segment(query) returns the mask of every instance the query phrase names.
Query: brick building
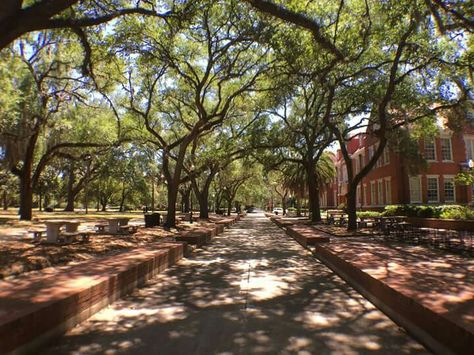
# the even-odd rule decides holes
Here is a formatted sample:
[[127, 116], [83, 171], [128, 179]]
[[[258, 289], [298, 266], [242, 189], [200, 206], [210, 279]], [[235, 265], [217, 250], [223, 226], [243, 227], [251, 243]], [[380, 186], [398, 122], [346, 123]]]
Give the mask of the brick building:
[[[394, 152], [387, 147], [374, 168], [362, 181], [357, 190], [357, 208], [372, 209], [378, 209], [390, 204], [448, 204], [452, 203], [467, 204], [473, 202], [473, 188], [455, 184], [454, 177], [463, 170], [468, 169], [468, 161], [474, 159], [474, 129], [470, 127], [465, 129], [461, 132], [455, 133], [444, 127], [438, 126], [439, 134], [433, 140], [419, 140], [419, 148], [428, 164], [428, 168], [411, 177], [402, 156]], [[347, 172], [341, 152], [339, 150], [334, 157], [337, 173], [335, 183], [326, 185], [321, 194], [321, 207], [334, 207], [345, 202], [345, 196], [347, 192]], [[377, 139], [366, 132], [355, 135], [347, 144], [348, 151], [350, 152], [354, 171], [358, 172], [361, 166], [365, 166], [377, 147]]]

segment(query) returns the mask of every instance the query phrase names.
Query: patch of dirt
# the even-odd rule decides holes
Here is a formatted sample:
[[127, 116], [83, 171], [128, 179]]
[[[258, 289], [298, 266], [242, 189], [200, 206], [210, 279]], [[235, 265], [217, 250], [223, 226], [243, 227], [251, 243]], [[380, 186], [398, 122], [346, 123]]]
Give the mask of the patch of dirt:
[[175, 237], [178, 233], [178, 230], [167, 231], [162, 228], [157, 228], [148, 229], [140, 228], [137, 233], [130, 235], [109, 235], [103, 234], [91, 235], [90, 241], [85, 243], [77, 241], [66, 245], [54, 245], [42, 243], [36, 245], [31, 242], [31, 237], [27, 240], [23, 239], [18, 241], [0, 241], [0, 279], [12, 278], [29, 271], [40, 270], [44, 268], [59, 265], [63, 265], [73, 261], [81, 261], [115, 254], [167, 240], [171, 237]]
[[347, 231], [347, 227], [343, 226], [339, 226], [322, 224], [314, 224], [313, 227], [320, 230], [337, 237], [349, 237], [364, 236], [368, 236], [372, 235], [372, 230], [369, 228], [360, 229], [356, 231], [351, 232]]
[[[90, 241], [85, 243], [77, 241], [66, 245], [55, 245], [43, 243], [34, 245], [32, 235], [27, 232], [36, 229], [45, 230], [44, 224], [38, 220], [30, 222], [12, 220], [0, 227], [0, 279], [11, 279], [27, 272], [36, 271], [49, 267], [63, 265], [73, 262], [78, 262], [94, 258], [118, 254], [136, 248], [147, 246], [154, 243], [166, 242], [175, 237], [182, 231], [196, 228], [211, 227], [215, 225], [213, 221], [225, 218], [213, 216], [212, 220], [200, 220], [193, 223], [180, 222], [176, 229], [166, 230], [162, 227], [148, 228], [139, 228], [137, 233], [129, 235], [94, 234], [90, 236]], [[82, 226], [91, 228], [101, 219], [84, 217], [79, 218]]]

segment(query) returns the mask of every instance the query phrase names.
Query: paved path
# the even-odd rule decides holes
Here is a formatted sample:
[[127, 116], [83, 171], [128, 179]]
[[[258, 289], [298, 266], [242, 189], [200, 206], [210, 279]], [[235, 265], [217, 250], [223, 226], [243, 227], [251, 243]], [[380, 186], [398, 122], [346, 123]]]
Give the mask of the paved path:
[[247, 354], [263, 353], [278, 354], [415, 354], [427, 352], [372, 305], [261, 214], [251, 214], [215, 239], [211, 245], [166, 271], [146, 287], [105, 309], [77, 327], [50, 348], [44, 350], [44, 354], [84, 354], [107, 353], [156, 354]]

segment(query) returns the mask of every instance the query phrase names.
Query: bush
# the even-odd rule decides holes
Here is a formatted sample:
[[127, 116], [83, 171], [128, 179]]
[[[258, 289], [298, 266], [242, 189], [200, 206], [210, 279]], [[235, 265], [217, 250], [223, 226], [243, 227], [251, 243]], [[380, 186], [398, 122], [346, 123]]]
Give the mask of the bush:
[[406, 205], [386, 205], [384, 211], [382, 214], [384, 216], [389, 216], [406, 215]]
[[415, 208], [416, 217], [425, 218], [433, 218], [435, 215], [435, 208], [437, 207], [425, 206], [417, 206], [416, 210]]
[[468, 207], [456, 205], [452, 205], [454, 206], [445, 206], [448, 208], [444, 208], [440, 210], [440, 218], [445, 219], [467, 220], [474, 220], [474, 211]]
[[382, 215], [382, 213], [381, 212], [373, 211], [358, 211], [357, 214], [358, 217], [378, 217]]
[[442, 205], [438, 206], [426, 205], [388, 205], [382, 214], [385, 216], [393, 216], [398, 215], [411, 217], [430, 218], [455, 219], [474, 219], [474, 211], [467, 207], [459, 205]]

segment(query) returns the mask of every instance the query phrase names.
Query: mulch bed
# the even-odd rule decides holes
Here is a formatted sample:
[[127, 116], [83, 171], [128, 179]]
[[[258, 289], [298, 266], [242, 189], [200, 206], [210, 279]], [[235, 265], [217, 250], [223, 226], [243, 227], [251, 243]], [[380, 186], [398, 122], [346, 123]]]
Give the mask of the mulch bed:
[[366, 229], [362, 229], [355, 231], [351, 232], [347, 231], [347, 227], [345, 226], [338, 226], [322, 224], [314, 224], [313, 227], [334, 236], [341, 237], [349, 237], [364, 236], [368, 236], [372, 235], [371, 230], [370, 228]]
[[[78, 262], [94, 258], [118, 254], [132, 249], [150, 245], [150, 244], [168, 241], [170, 237], [176, 237], [180, 231], [192, 229], [212, 225], [207, 220], [202, 223], [196, 222], [191, 225], [180, 225], [177, 229], [165, 230], [161, 227], [149, 228], [139, 228], [138, 232], [132, 235], [115, 235], [101, 234], [91, 235], [90, 241], [85, 243], [77, 242], [65, 245], [54, 245], [42, 243], [38, 245], [32, 244], [32, 237], [19, 237], [14, 240], [0, 240], [0, 279], [10, 279], [27, 272], [38, 270], [58, 265], [62, 265], [73, 262]], [[22, 224], [23, 232], [26, 233], [27, 227]]]

